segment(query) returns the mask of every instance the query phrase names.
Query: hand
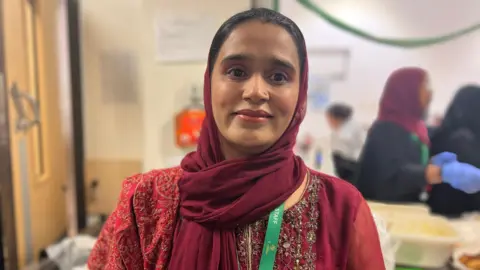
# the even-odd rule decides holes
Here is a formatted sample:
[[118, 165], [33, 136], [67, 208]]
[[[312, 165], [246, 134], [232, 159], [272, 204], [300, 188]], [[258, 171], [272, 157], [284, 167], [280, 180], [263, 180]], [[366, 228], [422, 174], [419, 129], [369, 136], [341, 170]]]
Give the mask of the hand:
[[445, 164], [442, 168], [442, 176], [443, 182], [450, 184], [454, 188], [470, 194], [472, 194], [480, 191], [480, 169], [473, 166], [469, 164], [455, 161]]
[[443, 152], [441, 153], [436, 155], [431, 159], [431, 163], [438, 166], [442, 166], [448, 163], [452, 162], [457, 161], [457, 155], [453, 153], [449, 152]]
[[425, 171], [425, 177], [428, 183], [433, 185], [434, 184], [438, 184], [442, 183], [442, 171], [441, 167], [437, 166], [438, 165], [428, 164]]

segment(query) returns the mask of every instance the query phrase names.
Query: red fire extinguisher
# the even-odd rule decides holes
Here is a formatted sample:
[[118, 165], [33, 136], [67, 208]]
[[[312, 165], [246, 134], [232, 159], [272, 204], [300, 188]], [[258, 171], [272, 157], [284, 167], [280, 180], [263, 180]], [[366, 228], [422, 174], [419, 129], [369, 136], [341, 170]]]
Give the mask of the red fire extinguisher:
[[200, 134], [201, 127], [205, 116], [205, 112], [201, 97], [200, 98], [197, 92], [195, 86], [192, 90], [191, 101], [189, 105], [176, 115], [176, 144], [181, 148], [187, 148], [194, 147], [197, 145]]

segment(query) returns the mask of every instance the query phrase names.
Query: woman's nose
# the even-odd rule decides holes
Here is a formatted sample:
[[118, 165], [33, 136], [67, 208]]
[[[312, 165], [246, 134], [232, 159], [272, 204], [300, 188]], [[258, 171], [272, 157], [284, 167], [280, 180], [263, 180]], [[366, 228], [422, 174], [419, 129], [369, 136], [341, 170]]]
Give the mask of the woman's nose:
[[245, 85], [243, 93], [243, 98], [250, 101], [254, 103], [264, 102], [269, 99], [269, 94], [268, 85], [265, 81], [262, 75], [255, 75], [255, 76], [251, 76]]

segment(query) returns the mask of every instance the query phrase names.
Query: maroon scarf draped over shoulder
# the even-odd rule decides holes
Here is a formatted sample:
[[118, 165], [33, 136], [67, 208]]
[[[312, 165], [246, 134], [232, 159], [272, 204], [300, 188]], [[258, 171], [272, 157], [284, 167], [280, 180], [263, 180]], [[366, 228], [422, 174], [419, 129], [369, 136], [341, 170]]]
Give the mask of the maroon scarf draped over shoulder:
[[197, 150], [187, 155], [180, 163], [184, 173], [178, 184], [180, 193], [180, 218], [176, 229], [171, 257], [168, 270], [234, 270], [238, 268], [236, 249], [235, 228], [249, 224], [265, 216], [282, 203], [300, 186], [306, 174], [307, 169], [301, 158], [294, 155], [293, 150], [299, 127], [305, 116], [308, 81], [308, 64], [306, 58], [302, 70], [298, 100], [294, 115], [286, 131], [272, 147], [263, 153], [253, 157], [243, 159], [225, 160], [220, 147], [220, 135], [213, 117], [211, 99], [211, 76], [208, 65], [204, 77], [204, 99], [206, 115], [202, 128]]
[[410, 67], [395, 70], [389, 77], [384, 88], [380, 104], [378, 120], [383, 121], [388, 121], [393, 122], [401, 126], [408, 131], [417, 135], [422, 142], [429, 145], [430, 143], [426, 126], [423, 119], [424, 110], [421, 105], [420, 100], [420, 88], [423, 81], [427, 75], [426, 71], [420, 68]]

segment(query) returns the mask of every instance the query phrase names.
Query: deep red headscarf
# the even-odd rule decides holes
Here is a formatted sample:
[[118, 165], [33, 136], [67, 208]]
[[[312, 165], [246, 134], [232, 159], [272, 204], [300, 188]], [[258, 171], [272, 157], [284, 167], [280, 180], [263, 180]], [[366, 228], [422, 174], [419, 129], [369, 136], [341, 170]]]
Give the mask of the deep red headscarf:
[[422, 142], [428, 145], [430, 143], [426, 126], [423, 119], [424, 110], [421, 105], [420, 98], [420, 88], [423, 81], [427, 75], [426, 71], [420, 68], [410, 67], [395, 70], [389, 77], [384, 88], [380, 103], [380, 107], [379, 111], [378, 120], [393, 122], [401, 126], [408, 131], [417, 135]]
[[188, 154], [182, 161], [181, 166], [184, 171], [183, 178], [179, 181], [180, 201], [180, 218], [176, 230], [170, 262], [168, 270], [233, 270], [238, 268], [236, 249], [235, 228], [249, 224], [265, 216], [282, 203], [300, 186], [306, 174], [307, 169], [303, 161], [292, 153], [299, 127], [305, 116], [308, 81], [308, 64], [305, 58], [302, 71], [298, 99], [294, 116], [285, 132], [271, 148], [259, 155], [243, 159], [225, 160], [220, 147], [220, 135], [213, 116], [211, 98], [211, 76], [208, 66], [204, 76], [204, 99], [206, 115], [202, 128], [197, 151]]

